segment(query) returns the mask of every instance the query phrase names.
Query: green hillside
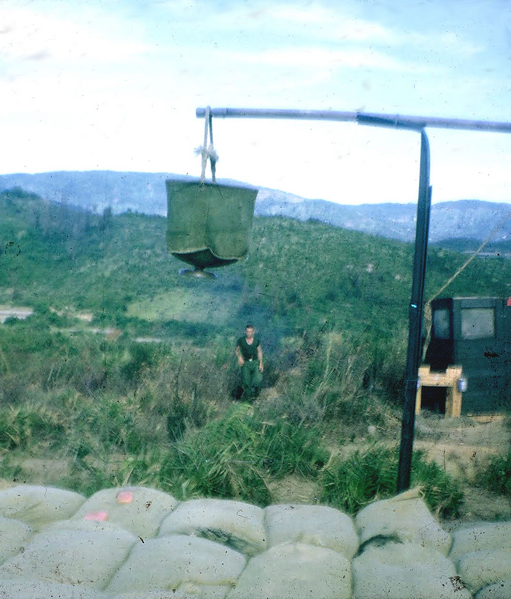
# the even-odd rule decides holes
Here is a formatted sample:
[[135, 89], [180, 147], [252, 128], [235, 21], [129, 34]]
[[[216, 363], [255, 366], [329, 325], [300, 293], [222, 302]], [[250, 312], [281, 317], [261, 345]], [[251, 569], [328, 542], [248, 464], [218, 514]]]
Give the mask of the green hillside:
[[[130, 323], [152, 334], [197, 323], [204, 332], [226, 327], [237, 327], [248, 318], [283, 331], [294, 332], [306, 329], [325, 328], [353, 333], [368, 332], [377, 335], [401, 331], [406, 324], [411, 281], [412, 246], [314, 222], [303, 223], [283, 218], [256, 218], [251, 253], [245, 262], [216, 271], [219, 278], [215, 282], [190, 280], [177, 275], [182, 264], [167, 254], [165, 247], [165, 218], [130, 213], [114, 216], [107, 211], [100, 215], [44, 202], [35, 196], [15, 190], [0, 197], [0, 233], [3, 248], [0, 273], [0, 303], [93, 311], [96, 318], [114, 324]], [[511, 265], [506, 259], [475, 261], [451, 287], [449, 293], [461, 295], [505, 295], [509, 292]], [[426, 297], [438, 289], [466, 258], [458, 253], [432, 248], [429, 255]]]
[[[216, 281], [181, 278], [177, 272], [184, 266], [165, 252], [165, 218], [129, 213], [114, 216], [108, 209], [99, 215], [68, 206], [52, 204], [16, 188], [0, 196], [0, 306], [34, 308], [34, 314], [25, 320], [9, 319], [0, 328], [0, 476], [62, 485], [88, 493], [112, 484], [149, 484], [170, 491], [180, 498], [203, 495], [241, 498], [263, 504], [280, 499], [273, 486], [286, 477], [302, 477], [323, 501], [354, 510], [377, 495], [393, 493], [396, 452], [384, 450], [363, 455], [375, 478], [371, 483], [357, 465], [332, 458], [331, 447], [365, 438], [369, 425], [390, 443], [398, 439], [406, 338], [413, 246], [323, 224], [272, 217], [255, 219], [251, 252], [244, 262], [218, 270]], [[260, 330], [265, 353], [265, 390], [254, 406], [234, 402], [237, 374], [233, 353], [234, 341], [249, 320]], [[498, 257], [475, 260], [449, 289], [450, 294], [509, 295], [511, 262]], [[415, 480], [431, 486], [431, 505], [446, 513], [455, 513], [461, 496], [452, 480], [437, 469], [427, 467], [417, 454]], [[467, 258], [462, 254], [434, 248], [430, 251], [426, 297], [435, 292]], [[362, 485], [366, 485], [357, 500], [339, 495], [338, 489]], [[44, 461], [45, 466], [32, 471], [34, 460]], [[359, 481], [344, 482], [350, 471]], [[377, 477], [385, 471], [385, 486]]]

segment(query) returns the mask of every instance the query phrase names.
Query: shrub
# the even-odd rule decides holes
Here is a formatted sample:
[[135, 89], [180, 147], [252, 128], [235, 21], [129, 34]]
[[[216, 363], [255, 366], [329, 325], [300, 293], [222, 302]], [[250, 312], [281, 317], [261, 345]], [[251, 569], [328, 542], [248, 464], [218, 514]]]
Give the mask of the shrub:
[[[398, 448], [375, 445], [365, 451], [357, 451], [347, 459], [335, 459], [324, 471], [321, 478], [322, 488], [320, 500], [353, 514], [372, 501], [389, 497], [395, 495], [398, 469]], [[425, 493], [425, 500], [430, 508], [443, 517], [453, 517], [457, 515], [463, 496], [458, 484], [435, 463], [426, 461], [422, 452], [418, 451], [413, 454], [411, 480], [412, 486], [421, 485]]]
[[429, 507], [439, 516], [446, 518], [456, 518], [459, 514], [459, 509], [463, 500], [463, 493], [458, 482], [449, 475], [439, 466], [437, 462], [427, 460], [424, 456], [424, 452], [415, 450], [412, 461], [412, 471], [411, 482], [412, 486], [418, 485], [423, 486], [424, 498]]
[[4, 405], [7, 404], [16, 404], [21, 402], [25, 397], [28, 385], [26, 378], [20, 376], [18, 373], [7, 372], [5, 373], [1, 373], [0, 380], [0, 399]]
[[256, 444], [256, 436], [248, 421], [248, 406], [240, 405], [234, 407], [224, 418], [208, 423], [199, 431], [189, 431], [180, 442], [175, 444], [162, 464], [161, 471], [162, 484], [184, 499], [196, 496], [208, 496], [241, 499], [266, 506], [270, 501], [270, 494], [264, 479], [264, 472], [258, 464], [258, 454], [254, 451]]
[[272, 423], [261, 422], [255, 449], [259, 455], [260, 465], [268, 470], [270, 474], [278, 478], [290, 474], [297, 474], [315, 477], [328, 461], [329, 453], [323, 446], [319, 431], [315, 428], [302, 425], [297, 426], [283, 420]]
[[161, 357], [159, 347], [146, 343], [139, 343], [133, 342], [129, 348], [130, 358], [121, 368], [121, 375], [130, 383], [137, 382], [140, 376], [146, 371], [157, 365], [158, 361]]
[[221, 418], [208, 423], [200, 430], [186, 432], [183, 438], [174, 444], [162, 466], [161, 473], [163, 483], [184, 498], [192, 496], [215, 496], [240, 499], [267, 506], [271, 499], [266, 480], [271, 477], [279, 478], [289, 474], [316, 476], [330, 456], [324, 447], [318, 429], [301, 426], [296, 426], [281, 420], [274, 423], [262, 421], [250, 405], [240, 404], [233, 407]]
[[271, 422], [282, 419], [292, 425], [297, 427], [308, 426], [317, 426], [324, 423], [325, 411], [314, 396], [305, 392], [301, 387], [300, 382], [294, 383], [290, 381], [287, 387], [282, 388], [282, 395], [266, 400], [261, 400], [257, 407], [257, 412], [261, 421], [269, 421]]
[[477, 481], [479, 485], [493, 492], [505, 495], [511, 496], [511, 451], [507, 455], [493, 456], [484, 467], [480, 467], [477, 474]]
[[335, 506], [351, 514], [355, 514], [365, 505], [374, 500], [392, 495], [395, 491], [397, 476], [397, 463], [394, 450], [379, 446], [375, 446], [368, 451], [357, 451], [347, 459], [336, 459], [323, 473], [321, 481], [322, 485], [321, 501]]
[[65, 434], [65, 427], [60, 421], [58, 414], [50, 411], [42, 406], [33, 406], [27, 405], [14, 407], [8, 406], [1, 409], [0, 414], [0, 448], [5, 449], [17, 449], [15, 448], [27, 449], [37, 442], [48, 440], [55, 442]]
[[109, 394], [99, 394], [93, 398], [82, 397], [72, 418], [70, 425], [72, 433], [70, 438], [75, 440], [79, 446], [96, 446], [107, 451], [123, 451], [129, 454], [137, 454], [145, 449], [148, 445], [156, 442], [158, 438], [158, 432], [154, 424], [141, 414], [135, 396], [121, 397]]

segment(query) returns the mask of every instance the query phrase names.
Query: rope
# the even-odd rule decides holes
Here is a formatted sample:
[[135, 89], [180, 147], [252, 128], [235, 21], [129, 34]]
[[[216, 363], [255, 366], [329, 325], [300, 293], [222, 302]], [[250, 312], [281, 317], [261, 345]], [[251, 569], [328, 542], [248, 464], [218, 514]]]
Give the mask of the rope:
[[509, 211], [476, 250], [465, 262], [447, 281], [434, 295], [429, 298], [424, 307], [424, 315], [428, 332], [425, 345], [427, 347], [431, 338], [432, 313], [431, 306], [432, 301], [440, 295], [461, 273], [481, 252], [495, 234], [502, 228], [505, 223], [511, 216], [511, 211]]
[[[203, 145], [196, 149], [196, 153], [202, 155], [201, 184], [204, 184], [208, 159], [210, 160], [212, 176], [212, 182], [216, 184], [216, 163], [218, 160], [218, 156], [214, 148], [213, 142], [212, 119], [211, 108], [208, 106], [205, 113], [205, 125]], [[208, 146], [208, 131], [210, 142]]]

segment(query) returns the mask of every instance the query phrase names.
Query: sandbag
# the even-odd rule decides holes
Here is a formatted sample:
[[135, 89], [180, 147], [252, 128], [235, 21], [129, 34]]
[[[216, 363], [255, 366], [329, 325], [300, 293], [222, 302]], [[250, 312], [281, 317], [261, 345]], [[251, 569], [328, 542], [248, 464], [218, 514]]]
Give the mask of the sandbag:
[[197, 585], [202, 597], [212, 597], [212, 593], [218, 591], [225, 594], [229, 587], [235, 584], [246, 563], [246, 558], [241, 554], [223, 545], [198, 537], [182, 535], [171, 535], [136, 544], [128, 559], [116, 573], [107, 589], [111, 594], [150, 590], [163, 590], [179, 589], [182, 585], [189, 584]]
[[155, 536], [163, 519], [178, 503], [176, 499], [168, 494], [154, 489], [141, 487], [125, 487], [101, 490], [88, 499], [75, 514], [74, 519], [91, 519], [104, 520], [120, 524], [123, 528], [144, 539]]
[[471, 594], [462, 584], [457, 576], [454, 564], [446, 557], [436, 550], [413, 543], [389, 543], [381, 547], [370, 546], [359, 556], [353, 560], [354, 591], [352, 599], [471, 599]]
[[[72, 519], [55, 522], [49, 525], [45, 528], [44, 532], [49, 532], [61, 530], [76, 531], [83, 531], [91, 533], [106, 533], [114, 536], [117, 532], [128, 532], [131, 536], [130, 538], [134, 539], [134, 535], [128, 531], [127, 531], [119, 524], [113, 522], [89, 520], [77, 520]], [[137, 540], [141, 540], [140, 536]]]
[[40, 580], [61, 583], [79, 584], [99, 589], [104, 587], [127, 557], [132, 546], [140, 541], [133, 535], [127, 531], [120, 529], [114, 531], [101, 533], [78, 530], [56, 529], [47, 530], [35, 535], [23, 552], [5, 562], [0, 568], [0, 579], [19, 578]]
[[511, 548], [487, 550], [486, 549], [475, 551], [460, 557], [456, 561], [458, 572], [461, 579], [468, 588], [474, 593], [486, 586], [496, 583], [501, 580], [511, 578]]
[[463, 555], [476, 551], [483, 550], [493, 550], [503, 548], [507, 548], [511, 549], [511, 522], [482, 523], [484, 522], [458, 529], [453, 532], [453, 544], [449, 556], [451, 559], [456, 560]]
[[229, 591], [232, 587], [232, 585], [201, 585], [189, 582], [184, 582], [179, 588], [180, 591], [186, 599], [197, 597], [199, 599], [225, 599]]
[[108, 595], [108, 599], [200, 599], [202, 598], [179, 589], [173, 589], [170, 591], [137, 591], [112, 595]]
[[11, 557], [17, 554], [26, 545], [33, 534], [33, 529], [26, 524], [20, 521], [2, 517], [0, 517], [0, 564], [4, 562]]
[[479, 591], [475, 597], [475, 599], [511, 599], [511, 578], [500, 581], [491, 585], [485, 587]]
[[191, 534], [224, 544], [247, 555], [252, 556], [265, 550], [267, 545], [264, 521], [264, 511], [259, 507], [245, 503], [236, 501], [216, 499], [202, 499], [183, 502], [169, 515], [163, 520], [158, 536], [161, 537], [170, 534]]
[[338, 552], [350, 560], [356, 553], [359, 546], [359, 539], [353, 522], [351, 518], [337, 509], [323, 506], [301, 505], [288, 504], [290, 505], [273, 505], [265, 508], [266, 525], [268, 532], [268, 542], [270, 547], [287, 542], [298, 542], [328, 548]]
[[419, 489], [412, 489], [387, 500], [383, 500], [372, 503], [358, 513], [355, 520], [362, 544], [376, 537], [387, 537], [393, 540], [416, 543], [436, 550], [444, 555], [448, 555], [452, 543], [450, 535], [436, 521], [424, 502], [419, 496]]
[[89, 588], [83, 586], [66, 583], [61, 584], [57, 583], [45, 582], [38, 580], [0, 580], [0, 595], [1, 599], [111, 599], [101, 591]]
[[21, 485], [0, 491], [0, 516], [17, 519], [30, 525], [39, 531], [50, 522], [71, 517], [85, 501], [85, 497], [75, 492], [50, 487], [29, 485]]
[[235, 588], [227, 594], [228, 599], [351, 599], [351, 568], [349, 560], [342, 555], [330, 549], [298, 543], [288, 543], [278, 545], [251, 559], [241, 575]]

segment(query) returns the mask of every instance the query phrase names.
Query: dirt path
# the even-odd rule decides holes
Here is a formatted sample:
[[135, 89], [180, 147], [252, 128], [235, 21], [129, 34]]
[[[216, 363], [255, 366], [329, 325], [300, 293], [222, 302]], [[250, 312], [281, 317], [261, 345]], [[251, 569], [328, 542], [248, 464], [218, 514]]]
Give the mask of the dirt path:
[[0, 323], [4, 323], [8, 318], [14, 317], [20, 319], [25, 319], [33, 313], [33, 308], [24, 308], [20, 307], [16, 308], [7, 306], [0, 306]]

